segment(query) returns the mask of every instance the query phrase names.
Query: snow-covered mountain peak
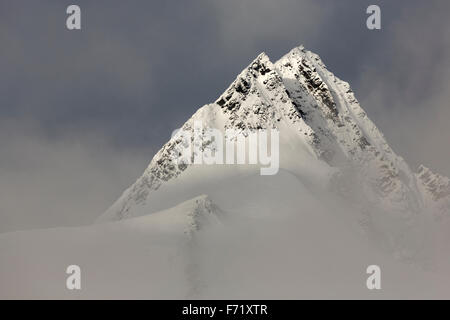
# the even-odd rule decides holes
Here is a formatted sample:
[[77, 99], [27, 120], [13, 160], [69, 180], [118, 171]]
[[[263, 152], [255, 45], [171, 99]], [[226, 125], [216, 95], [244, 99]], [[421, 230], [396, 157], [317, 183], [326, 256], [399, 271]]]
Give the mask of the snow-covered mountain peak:
[[290, 107], [292, 113], [294, 111], [288, 97], [281, 78], [266, 53], [262, 53], [254, 60], [238, 75], [236, 79], [215, 102], [220, 108], [225, 118], [224, 128], [234, 128], [242, 130], [264, 129], [277, 127], [277, 122], [281, 121], [282, 116], [288, 112]]
[[[396, 212], [398, 216], [408, 219], [429, 207], [434, 207], [436, 200], [426, 201], [426, 193], [439, 191], [428, 191], [435, 185], [427, 180], [425, 174], [415, 175], [404, 160], [393, 152], [383, 135], [362, 109], [348, 83], [339, 79], [329, 71], [319, 56], [300, 46], [293, 49], [273, 64], [265, 52], [258, 55], [236, 78], [215, 102], [202, 107], [182, 126], [182, 130], [193, 131], [195, 122], [200, 121], [204, 126], [224, 132], [229, 129], [245, 132], [264, 129], [275, 129], [279, 131], [280, 168], [293, 173], [307, 185], [329, 189], [357, 205], [365, 212]], [[174, 151], [185, 147], [181, 138], [173, 137], [157, 153], [144, 173], [101, 218], [104, 219], [120, 219], [153, 212], [156, 208], [148, 203], [157, 199], [148, 195], [165, 193], [159, 189], [164, 185], [167, 190], [185, 181], [198, 179], [201, 186], [203, 171], [208, 171], [208, 180], [218, 180], [222, 169], [198, 168], [193, 164], [175, 163], [172, 156]], [[231, 172], [251, 172], [250, 167], [243, 169], [237, 166]], [[205, 141], [203, 148], [214, 148], [212, 141]], [[208, 188], [199, 187], [199, 192], [208, 194]], [[425, 178], [425, 188], [421, 187]]]

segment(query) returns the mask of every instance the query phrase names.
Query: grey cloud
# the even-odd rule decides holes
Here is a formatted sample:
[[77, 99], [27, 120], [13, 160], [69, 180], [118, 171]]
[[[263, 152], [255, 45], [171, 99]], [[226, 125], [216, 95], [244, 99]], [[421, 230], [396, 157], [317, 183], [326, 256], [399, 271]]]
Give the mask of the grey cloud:
[[428, 2], [415, 6], [405, 6], [388, 33], [388, 37], [384, 46], [368, 55], [363, 71], [357, 81], [356, 93], [362, 98], [362, 104], [380, 127], [396, 150], [414, 166], [422, 163], [450, 177], [450, 151], [447, 147], [450, 135], [447, 124], [450, 116], [448, 84], [450, 79], [450, 25], [446, 17], [450, 4], [446, 2]]
[[0, 147], [2, 151], [0, 161], [0, 233], [13, 230], [66, 226], [73, 226], [92, 223], [96, 216], [107, 208], [124, 189], [134, 181], [145, 167], [147, 160], [155, 150], [143, 149], [125, 152], [112, 148], [103, 136], [87, 134], [67, 135], [49, 140], [35, 127], [22, 127], [22, 134], [12, 136], [8, 134], [9, 128], [19, 125], [11, 123], [0, 128]]

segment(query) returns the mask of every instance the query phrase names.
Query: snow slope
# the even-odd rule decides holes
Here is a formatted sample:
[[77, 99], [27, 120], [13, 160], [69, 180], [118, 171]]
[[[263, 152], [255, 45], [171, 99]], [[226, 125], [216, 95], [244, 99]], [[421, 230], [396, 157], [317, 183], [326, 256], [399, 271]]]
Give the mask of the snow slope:
[[[427, 271], [421, 265], [405, 263], [394, 259], [391, 254], [375, 245], [353, 220], [355, 212], [344, 202], [330, 194], [325, 199], [319, 199], [305, 187], [297, 176], [282, 169], [269, 182], [257, 173], [242, 180], [239, 176], [229, 177], [213, 189], [216, 199], [200, 196], [168, 209], [148, 215], [76, 228], [64, 228], [19, 232], [0, 235], [0, 298], [56, 298], [71, 299], [116, 298], [131, 299], [167, 298], [182, 299], [220, 298], [224, 299], [241, 298], [253, 299], [338, 298], [378, 299], [383, 298], [424, 298], [449, 297], [448, 289], [450, 282], [444, 273]], [[382, 291], [370, 291], [366, 289], [366, 267], [372, 264], [378, 264], [382, 270]], [[81, 266], [82, 288], [78, 292], [65, 289], [67, 266], [74, 264]], [[235, 187], [237, 183], [242, 183], [240, 190]], [[242, 190], [250, 191], [242, 197]], [[231, 192], [223, 194], [225, 190], [231, 188]]]
[[[118, 223], [109, 223], [93, 226], [73, 228], [58, 228], [42, 230], [7, 233], [0, 235], [0, 299], [49, 299], [62, 298], [66, 299], [91, 298], [113, 299], [122, 298], [185, 298], [188, 293], [189, 284], [186, 275], [186, 250], [193, 233], [205, 226], [219, 223], [218, 217], [220, 213], [208, 198], [203, 195], [182, 203], [175, 207], [150, 215], [132, 219]], [[81, 269], [82, 283], [81, 292], [66, 290], [66, 267], [73, 264], [79, 265]]]

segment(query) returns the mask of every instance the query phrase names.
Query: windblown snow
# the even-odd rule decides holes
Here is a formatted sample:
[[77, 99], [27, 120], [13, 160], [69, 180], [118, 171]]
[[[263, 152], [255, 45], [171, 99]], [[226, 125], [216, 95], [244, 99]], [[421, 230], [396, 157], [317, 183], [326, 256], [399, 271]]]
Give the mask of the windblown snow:
[[[298, 46], [273, 64], [264, 52], [246, 67], [215, 102], [201, 107], [181, 128], [192, 132], [196, 120], [225, 133], [228, 128], [243, 132], [266, 129], [279, 129], [280, 170], [274, 176], [260, 176], [258, 165], [202, 165], [175, 163], [171, 156], [174, 149], [183, 148], [182, 141], [175, 135], [156, 154], [143, 174], [92, 226], [21, 232], [0, 235], [0, 297], [127, 298], [406, 298], [449, 297], [450, 235], [450, 180], [421, 165], [416, 173], [390, 147], [382, 134], [360, 106], [349, 85], [332, 74], [317, 55]], [[65, 290], [65, 266], [78, 263], [86, 275], [84, 288], [77, 293]], [[372, 264], [380, 265], [383, 276], [382, 290], [376, 292], [366, 289], [366, 267]], [[215, 148], [212, 140], [204, 148]]]

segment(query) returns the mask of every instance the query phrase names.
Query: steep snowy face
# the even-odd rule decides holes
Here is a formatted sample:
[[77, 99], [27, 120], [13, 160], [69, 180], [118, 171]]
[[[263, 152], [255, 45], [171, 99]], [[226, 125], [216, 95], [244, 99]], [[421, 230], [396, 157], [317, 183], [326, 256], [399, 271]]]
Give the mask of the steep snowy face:
[[243, 71], [224, 93], [217, 99], [216, 104], [220, 107], [225, 119], [224, 128], [234, 128], [244, 130], [266, 129], [271, 128], [278, 128], [280, 122], [283, 121], [292, 124], [297, 123], [307, 129], [300, 115], [290, 99], [283, 82], [275, 67], [270, 61], [266, 54], [262, 53]]
[[[358, 210], [369, 216], [379, 212], [393, 214], [400, 219], [410, 220], [424, 211], [444, 206], [449, 200], [444, 179], [421, 171], [417, 175], [412, 172], [404, 160], [393, 152], [381, 133], [360, 106], [348, 84], [331, 73], [317, 55], [306, 50], [302, 46], [292, 50], [274, 64], [263, 52], [239, 74], [236, 79], [214, 103], [203, 106], [182, 126], [182, 130], [194, 132], [195, 121], [201, 121], [203, 126], [220, 130], [233, 129], [242, 133], [264, 129], [275, 129], [279, 131], [280, 141], [280, 167], [296, 175], [305, 185], [325, 187], [355, 204]], [[160, 188], [168, 183], [175, 184], [185, 178], [195, 164], [174, 162], [173, 154], [186, 147], [184, 140], [174, 135], [154, 157], [142, 176], [123, 194], [109, 210], [102, 215], [101, 220], [115, 220], [154, 212], [148, 205], [150, 193], [161, 192]], [[202, 149], [215, 149], [215, 141], [203, 141]], [[208, 180], [220, 179], [218, 174], [208, 173]], [[151, 201], [158, 201], [156, 195]], [[206, 188], [200, 193], [208, 193]]]
[[[334, 179], [335, 187], [344, 192], [348, 185], [349, 179], [355, 181], [358, 189], [362, 187], [363, 191], [361, 195], [364, 199], [363, 203], [372, 203], [379, 208], [382, 201], [382, 209], [400, 211], [406, 215], [419, 212], [422, 208], [422, 196], [417, 188], [415, 177], [404, 160], [392, 151], [381, 133], [368, 117], [357, 101], [348, 83], [339, 79], [329, 71], [317, 55], [300, 47], [294, 49], [274, 64], [282, 78], [293, 104], [297, 107], [304, 120], [312, 129], [315, 137], [313, 145], [317, 155], [331, 166], [335, 166], [341, 169]], [[354, 189], [348, 193], [354, 193]]]

